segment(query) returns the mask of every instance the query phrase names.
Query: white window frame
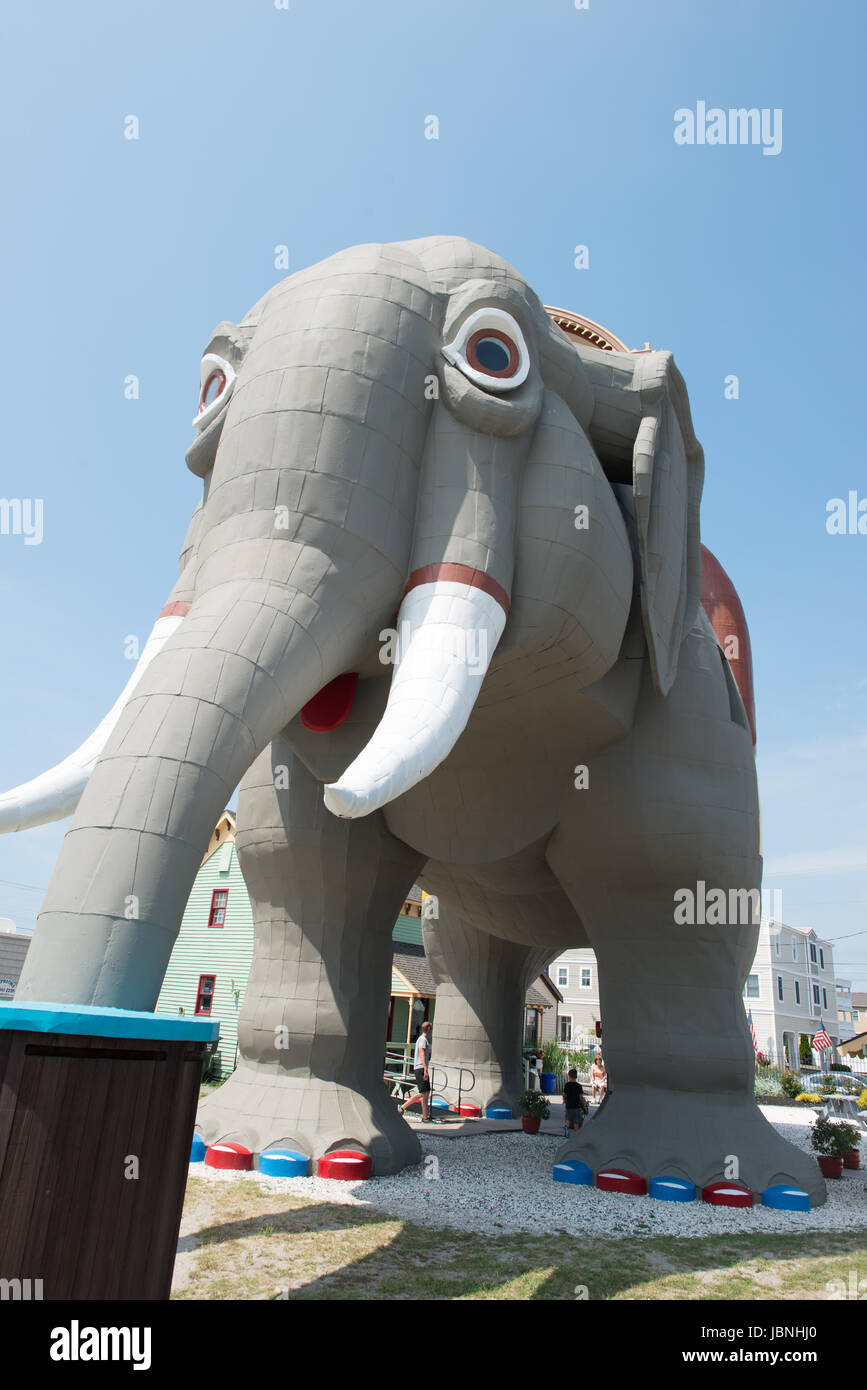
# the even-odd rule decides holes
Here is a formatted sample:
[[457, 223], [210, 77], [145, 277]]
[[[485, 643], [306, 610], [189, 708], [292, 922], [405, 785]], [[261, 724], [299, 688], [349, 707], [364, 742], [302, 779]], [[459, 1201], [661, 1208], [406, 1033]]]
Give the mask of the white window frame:
[[784, 984], [782, 976], [778, 975], [777, 978], [777, 996], [779, 1002], [784, 1002]]
[[813, 994], [813, 1003], [816, 1007], [820, 1007], [821, 1002], [820, 997], [820, 993], [818, 984], [814, 984], [812, 988]]
[[[750, 973], [747, 977], [744, 986], [744, 999], [757, 1000], [761, 998], [761, 984], [759, 975], [756, 973]], [[756, 984], [756, 993], [752, 994], [748, 993], [749, 985], [750, 980], [755, 980]]]
[[797, 979], [794, 982], [795, 1004], [799, 1006], [801, 1005], [800, 983]]
[[[580, 969], [580, 987], [584, 989], [592, 989], [592, 967], [588, 966], [582, 966]], [[585, 973], [587, 978], [585, 983]]]
[[798, 957], [797, 942], [795, 938], [792, 938], [791, 942], [792, 950], [792, 958], [794, 962], [798, 961]]
[[[568, 987], [569, 981], [569, 967], [567, 966], [558, 965], [557, 970], [558, 978], [556, 983], [557, 983], [558, 988]], [[561, 978], [562, 975], [566, 978]]]
[[[557, 1026], [557, 1040], [561, 1043], [571, 1043], [573, 1039], [573, 1015], [562, 1013], [558, 1015]], [[569, 1024], [569, 1038], [561, 1036], [561, 1026], [564, 1022]]]

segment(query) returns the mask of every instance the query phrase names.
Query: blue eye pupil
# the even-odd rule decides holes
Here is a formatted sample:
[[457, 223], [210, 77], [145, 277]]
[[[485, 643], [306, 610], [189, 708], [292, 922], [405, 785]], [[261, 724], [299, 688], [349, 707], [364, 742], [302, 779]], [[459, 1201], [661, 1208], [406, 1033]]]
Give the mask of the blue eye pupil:
[[509, 351], [499, 339], [487, 337], [482, 339], [476, 344], [475, 354], [480, 365], [487, 370], [493, 372], [504, 371], [509, 365], [511, 359]]

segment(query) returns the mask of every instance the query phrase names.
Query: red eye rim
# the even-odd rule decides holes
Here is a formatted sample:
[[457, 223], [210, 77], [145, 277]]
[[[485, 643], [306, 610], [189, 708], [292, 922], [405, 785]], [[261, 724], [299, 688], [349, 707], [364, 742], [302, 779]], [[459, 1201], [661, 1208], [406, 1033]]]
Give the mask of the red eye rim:
[[[482, 328], [473, 333], [466, 343], [466, 358], [469, 365], [475, 370], [489, 377], [503, 379], [514, 376], [520, 364], [520, 352], [514, 341], [506, 333], [494, 328]], [[509, 363], [504, 369], [492, 370], [481, 363], [476, 352], [477, 345], [483, 340], [492, 338], [501, 342], [509, 352]]]
[[[226, 385], [226, 374], [221, 368], [215, 368], [210, 372], [201, 388], [198, 410], [199, 414], [203, 413], [209, 406], [213, 405], [225, 389]], [[207, 401], [207, 394], [210, 386], [216, 380], [218, 384], [218, 391], [211, 401]]]

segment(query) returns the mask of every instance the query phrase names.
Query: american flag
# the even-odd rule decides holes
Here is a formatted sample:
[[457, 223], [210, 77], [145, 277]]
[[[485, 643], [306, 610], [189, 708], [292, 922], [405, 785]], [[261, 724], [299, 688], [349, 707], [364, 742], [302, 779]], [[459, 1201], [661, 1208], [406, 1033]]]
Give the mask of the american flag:
[[833, 1046], [832, 1040], [825, 1029], [823, 1019], [820, 1018], [820, 1029], [814, 1037], [812, 1047], [818, 1051], [830, 1050]]
[[751, 1008], [748, 1012], [748, 1024], [754, 1047], [754, 1051], [758, 1054], [758, 1048], [756, 1034], [752, 1018]]

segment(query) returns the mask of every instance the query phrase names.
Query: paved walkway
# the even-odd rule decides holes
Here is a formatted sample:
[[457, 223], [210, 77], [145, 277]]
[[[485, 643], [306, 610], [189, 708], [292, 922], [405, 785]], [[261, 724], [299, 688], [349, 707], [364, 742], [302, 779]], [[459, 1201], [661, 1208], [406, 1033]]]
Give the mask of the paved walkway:
[[[468, 1119], [453, 1117], [448, 1120], [423, 1123], [419, 1117], [420, 1111], [409, 1110], [404, 1114], [412, 1129], [421, 1132], [435, 1134], [445, 1138], [460, 1137], [476, 1134], [516, 1132], [522, 1130], [521, 1117], [512, 1120]], [[540, 1132], [564, 1137], [564, 1117], [562, 1096], [547, 1096], [551, 1111], [550, 1119], [541, 1121]], [[591, 1101], [590, 1118], [595, 1114], [596, 1107]]]

